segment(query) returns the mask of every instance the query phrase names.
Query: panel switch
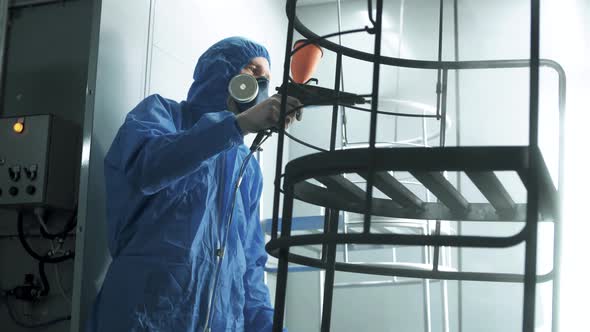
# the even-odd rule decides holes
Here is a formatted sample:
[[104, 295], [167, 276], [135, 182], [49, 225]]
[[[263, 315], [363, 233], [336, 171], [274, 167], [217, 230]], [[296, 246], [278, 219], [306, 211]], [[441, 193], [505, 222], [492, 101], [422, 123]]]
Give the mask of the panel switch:
[[8, 170], [10, 179], [15, 182], [19, 181], [19, 180], [21, 176], [21, 167], [19, 166], [10, 166]]
[[36, 165], [32, 165], [27, 168], [24, 168], [25, 173], [28, 179], [32, 181], [34, 181], [37, 177], [38, 170], [38, 166], [35, 164]]

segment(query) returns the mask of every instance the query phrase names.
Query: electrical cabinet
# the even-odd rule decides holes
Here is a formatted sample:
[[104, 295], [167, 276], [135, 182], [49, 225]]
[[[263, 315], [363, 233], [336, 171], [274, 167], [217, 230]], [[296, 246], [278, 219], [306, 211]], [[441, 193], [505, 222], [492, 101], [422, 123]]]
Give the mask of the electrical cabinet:
[[35, 115], [33, 116], [0, 118], [0, 207], [23, 208], [42, 207], [60, 209], [72, 209], [75, 205], [79, 160], [79, 145], [80, 129], [74, 124], [53, 115]]

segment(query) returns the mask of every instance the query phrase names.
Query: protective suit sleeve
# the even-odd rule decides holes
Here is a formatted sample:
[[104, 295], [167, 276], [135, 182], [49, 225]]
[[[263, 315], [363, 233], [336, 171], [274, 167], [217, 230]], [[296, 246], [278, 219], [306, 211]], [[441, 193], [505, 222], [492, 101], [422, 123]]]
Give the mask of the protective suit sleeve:
[[147, 195], [155, 193], [197, 170], [204, 161], [223, 151], [243, 142], [243, 137], [240, 131], [233, 113], [225, 111], [206, 113], [188, 130], [181, 130], [177, 129], [174, 121], [168, 110], [160, 102], [147, 99], [133, 111], [129, 113], [113, 144], [116, 149], [114, 153], [107, 155], [107, 162], [113, 167], [122, 169], [132, 184], [136, 184], [143, 193]]
[[[268, 332], [272, 331], [273, 315], [274, 311], [270, 303], [270, 298], [268, 289], [264, 282], [264, 269], [267, 259], [267, 255], [264, 248], [265, 242], [264, 234], [260, 225], [258, 197], [255, 201], [255, 206], [251, 208], [250, 220], [248, 220], [248, 234], [245, 248], [246, 252], [247, 268], [244, 278], [245, 296], [244, 316], [245, 320], [245, 332]], [[260, 184], [257, 194], [259, 198], [262, 185]]]

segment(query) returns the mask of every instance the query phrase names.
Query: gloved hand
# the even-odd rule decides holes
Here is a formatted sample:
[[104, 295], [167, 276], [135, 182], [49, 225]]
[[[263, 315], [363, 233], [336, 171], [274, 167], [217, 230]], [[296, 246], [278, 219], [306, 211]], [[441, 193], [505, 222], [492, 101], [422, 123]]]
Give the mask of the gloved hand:
[[[264, 101], [237, 115], [237, 122], [244, 135], [251, 133], [256, 133], [262, 130], [277, 127], [280, 117], [281, 100], [282, 96], [278, 94], [275, 94]], [[287, 99], [287, 115], [285, 121], [285, 126], [286, 128], [297, 119], [298, 120], [302, 120], [302, 113], [301, 104], [298, 99], [288, 96]]]

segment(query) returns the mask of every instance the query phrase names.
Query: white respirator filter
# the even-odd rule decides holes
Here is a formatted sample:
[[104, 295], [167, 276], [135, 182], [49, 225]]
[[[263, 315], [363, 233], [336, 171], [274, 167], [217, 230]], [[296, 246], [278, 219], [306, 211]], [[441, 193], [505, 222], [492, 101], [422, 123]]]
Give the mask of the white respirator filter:
[[232, 98], [239, 103], [249, 103], [257, 97], [259, 91], [259, 87], [257, 79], [253, 76], [248, 74], [239, 74], [231, 79], [228, 87], [229, 93]]

